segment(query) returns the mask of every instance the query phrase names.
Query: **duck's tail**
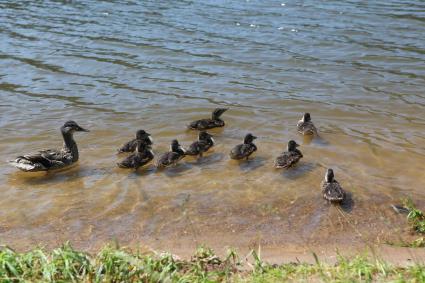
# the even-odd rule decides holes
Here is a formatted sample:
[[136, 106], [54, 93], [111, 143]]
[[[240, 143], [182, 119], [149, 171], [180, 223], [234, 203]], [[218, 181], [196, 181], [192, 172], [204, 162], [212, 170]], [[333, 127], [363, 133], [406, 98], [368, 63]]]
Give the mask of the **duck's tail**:
[[13, 160], [8, 161], [9, 164], [23, 171], [28, 172], [32, 172], [39, 171], [43, 170], [40, 165], [33, 162], [29, 160], [22, 156], [20, 156]]

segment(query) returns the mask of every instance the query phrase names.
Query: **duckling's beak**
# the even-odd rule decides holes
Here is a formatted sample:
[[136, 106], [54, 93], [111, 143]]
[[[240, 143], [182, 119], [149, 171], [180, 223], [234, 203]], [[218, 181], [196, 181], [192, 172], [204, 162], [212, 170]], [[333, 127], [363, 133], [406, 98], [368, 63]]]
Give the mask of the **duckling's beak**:
[[294, 146], [299, 147], [300, 145], [296, 143], [296, 145]]
[[252, 136], [253, 139], [257, 139], [257, 136]]
[[91, 132], [87, 129], [85, 129], [79, 126], [78, 126], [76, 130], [76, 131], [87, 132]]

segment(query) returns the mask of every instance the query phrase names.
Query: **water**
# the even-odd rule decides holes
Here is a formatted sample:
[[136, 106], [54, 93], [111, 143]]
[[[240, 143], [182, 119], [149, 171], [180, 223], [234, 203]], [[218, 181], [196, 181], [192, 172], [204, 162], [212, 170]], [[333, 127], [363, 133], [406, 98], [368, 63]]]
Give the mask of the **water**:
[[[395, 215], [389, 205], [409, 195], [423, 208], [425, 181], [425, 40], [425, 4], [421, 1], [306, 1], [144, 1], [142, 5], [134, 1], [0, 1], [0, 156], [4, 161], [21, 154], [47, 148], [60, 148], [62, 141], [58, 129], [69, 118], [92, 131], [75, 136], [81, 152], [78, 166], [52, 174], [24, 174], [4, 163], [0, 167], [0, 242], [20, 248], [40, 244], [51, 247], [68, 240], [79, 248], [95, 249], [114, 238], [126, 245], [143, 245], [156, 249], [187, 250], [202, 242], [213, 247], [234, 246], [242, 249], [261, 245], [265, 248], [287, 251], [290, 247], [377, 243], [405, 232], [405, 217]], [[166, 151], [172, 139], [177, 138], [184, 146], [196, 139], [196, 133], [184, 130], [189, 121], [209, 116], [214, 107], [230, 107], [223, 117], [227, 124], [224, 129], [212, 130], [218, 145], [200, 161], [189, 157], [178, 167], [160, 173], [151, 167], [134, 172], [114, 167], [123, 156], [116, 156], [115, 150], [141, 127], [153, 134], [155, 154]], [[321, 199], [320, 184], [327, 166], [334, 168], [338, 180], [351, 195], [351, 202], [340, 209], [328, 205]], [[299, 141], [304, 157], [298, 166], [287, 172], [273, 170], [272, 163], [290, 138]], [[249, 162], [240, 164], [229, 160], [228, 153], [249, 131], [257, 135], [258, 154]], [[303, 112], [310, 112], [323, 138], [310, 142], [296, 133], [295, 126]]]

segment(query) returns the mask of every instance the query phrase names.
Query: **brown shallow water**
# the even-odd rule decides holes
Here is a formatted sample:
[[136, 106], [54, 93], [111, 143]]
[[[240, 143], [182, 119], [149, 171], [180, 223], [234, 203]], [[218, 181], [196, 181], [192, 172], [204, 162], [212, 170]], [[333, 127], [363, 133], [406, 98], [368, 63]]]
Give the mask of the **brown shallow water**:
[[[75, 135], [80, 151], [80, 161], [75, 167], [60, 172], [29, 174], [18, 172], [4, 163], [0, 167], [0, 243], [24, 249], [38, 243], [51, 247], [68, 240], [80, 248], [95, 249], [115, 239], [126, 245], [144, 245], [155, 249], [186, 250], [203, 243], [214, 247], [231, 246], [243, 249], [260, 245], [270, 249], [307, 248], [327, 245], [346, 246], [361, 246], [409, 236], [403, 216], [395, 215], [389, 206], [406, 196], [412, 197], [419, 207], [424, 208], [425, 184], [425, 55], [423, 2], [413, 0], [408, 6], [392, 1], [367, 5], [343, 1], [328, 2], [306, 1], [303, 5], [290, 2], [215, 2], [200, 4], [189, 2], [162, 4], [151, 2], [141, 5], [126, 3], [72, 3], [52, 2], [17, 4], [12, 1], [1, 1], [0, 42], [0, 157], [5, 161], [21, 154], [51, 147], [60, 147], [62, 142], [58, 129], [65, 120], [73, 119], [92, 132]], [[115, 149], [141, 127], [154, 135], [154, 153], [165, 152], [174, 137], [185, 146], [196, 138], [196, 133], [184, 129], [190, 121], [207, 116], [214, 107], [230, 107], [223, 117], [227, 124], [224, 129], [213, 130], [217, 144], [212, 151], [200, 160], [188, 158], [177, 167], [159, 173], [151, 166], [136, 172], [115, 168], [115, 163], [123, 157], [115, 154]], [[320, 197], [320, 183], [327, 167], [333, 167], [339, 180], [352, 198], [340, 208], [328, 205]], [[273, 158], [282, 151], [290, 138], [300, 142], [304, 157], [298, 166], [288, 171], [273, 170]], [[255, 133], [259, 150], [252, 161], [240, 163], [228, 160], [228, 152], [248, 132]], [[322, 137], [311, 142], [296, 133], [295, 126], [302, 113], [310, 111]]]

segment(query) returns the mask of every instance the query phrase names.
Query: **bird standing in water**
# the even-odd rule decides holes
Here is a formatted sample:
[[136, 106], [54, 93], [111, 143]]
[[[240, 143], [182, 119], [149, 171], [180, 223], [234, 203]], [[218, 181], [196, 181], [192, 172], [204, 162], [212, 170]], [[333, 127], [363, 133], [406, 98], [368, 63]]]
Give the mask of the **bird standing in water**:
[[154, 155], [151, 148], [152, 143], [150, 139], [147, 139], [143, 140], [139, 139], [135, 141], [136, 145], [136, 148], [135, 152], [117, 164], [119, 168], [132, 168], [136, 170], [140, 167], [145, 165], [152, 161], [154, 157]]
[[345, 197], [345, 193], [344, 191], [340, 185], [334, 178], [334, 173], [332, 169], [327, 169], [327, 171], [325, 175], [325, 179], [322, 181], [321, 186], [324, 199], [328, 200], [329, 202], [338, 203], [342, 202], [343, 201]]
[[175, 166], [181, 159], [185, 157], [185, 151], [181, 146], [177, 140], [173, 140], [170, 147], [170, 151], [165, 153], [160, 156], [156, 164], [158, 168], [162, 168], [171, 166]]
[[220, 117], [224, 112], [228, 110], [227, 108], [216, 108], [212, 113], [212, 118], [210, 119], [203, 119], [191, 122], [188, 127], [189, 129], [198, 130], [205, 130], [214, 128], [218, 127], [222, 127], [225, 126], [225, 123]]
[[231, 158], [237, 160], [244, 159], [248, 160], [249, 156], [256, 151], [257, 151], [257, 147], [256, 146], [252, 141], [258, 137], [254, 136], [250, 133], [249, 133], [245, 136], [244, 141], [244, 143], [236, 146], [231, 150], [230, 155]]
[[202, 157], [203, 153], [209, 150], [214, 144], [214, 140], [210, 134], [204, 131], [201, 131], [198, 136], [198, 140], [192, 143], [186, 151], [185, 155], [196, 156]]
[[63, 148], [59, 150], [50, 149], [37, 152], [39, 153], [18, 156], [15, 160], [9, 161], [10, 164], [23, 171], [28, 172], [46, 171], [56, 169], [64, 168], [78, 161], [79, 157], [78, 147], [72, 135], [76, 132], [87, 132], [89, 131], [81, 127], [80, 127], [75, 121], [68, 121], [60, 128], [64, 142]]
[[297, 126], [297, 128], [298, 132], [304, 135], [317, 135], [317, 130], [313, 123], [311, 119], [310, 113], [305, 113], [302, 118], [302, 119], [298, 121]]
[[137, 141], [140, 140], [144, 141], [149, 140], [150, 144], [154, 143], [153, 142], [153, 141], [150, 134], [143, 130], [138, 130], [136, 133], [136, 137], [128, 142], [124, 144], [118, 149], [118, 153], [130, 152], [134, 152], [136, 150], [137, 146]]
[[284, 152], [276, 158], [275, 163], [275, 167], [278, 168], [284, 168], [286, 169], [291, 167], [297, 163], [303, 156], [300, 150], [296, 148], [300, 145], [295, 142], [296, 141], [290, 140], [288, 143], [287, 147], [287, 151]]

